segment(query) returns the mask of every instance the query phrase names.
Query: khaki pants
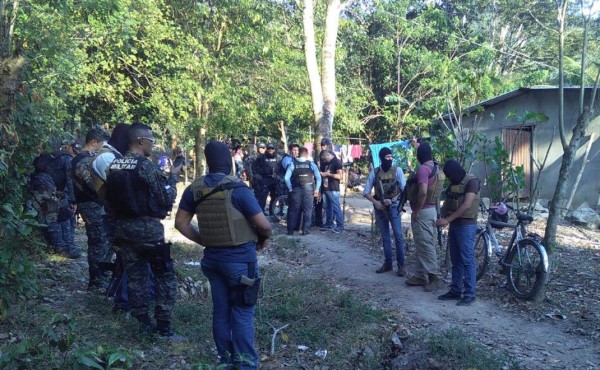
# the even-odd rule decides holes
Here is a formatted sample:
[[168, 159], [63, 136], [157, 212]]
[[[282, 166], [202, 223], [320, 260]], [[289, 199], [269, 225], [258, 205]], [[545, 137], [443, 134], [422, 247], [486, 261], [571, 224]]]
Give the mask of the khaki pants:
[[426, 282], [429, 281], [428, 274], [433, 274], [437, 275], [439, 269], [437, 260], [436, 245], [436, 225], [437, 214], [435, 208], [426, 208], [420, 210], [417, 220], [411, 223], [412, 231], [415, 244], [416, 261], [415, 268], [415, 276], [424, 279]]

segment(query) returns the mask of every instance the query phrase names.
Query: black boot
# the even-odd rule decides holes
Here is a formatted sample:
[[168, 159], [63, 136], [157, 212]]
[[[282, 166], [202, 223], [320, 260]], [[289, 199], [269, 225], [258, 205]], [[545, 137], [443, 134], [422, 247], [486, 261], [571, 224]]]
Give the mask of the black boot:
[[147, 335], [154, 334], [158, 331], [156, 327], [153, 323], [148, 314], [141, 314], [143, 315], [135, 316], [135, 318], [139, 321], [140, 325], [140, 332]]
[[170, 321], [161, 320], [157, 320], [157, 327], [159, 335], [163, 338], [172, 342], [185, 342], [189, 341], [188, 338], [182, 336], [174, 332], [171, 327]]

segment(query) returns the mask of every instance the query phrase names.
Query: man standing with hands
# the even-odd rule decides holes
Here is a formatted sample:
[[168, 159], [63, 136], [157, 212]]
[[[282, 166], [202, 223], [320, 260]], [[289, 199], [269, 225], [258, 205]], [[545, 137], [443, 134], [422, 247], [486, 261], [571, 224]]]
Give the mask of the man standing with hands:
[[[260, 281], [258, 273], [256, 251], [265, 248], [267, 239], [272, 235], [271, 226], [252, 191], [238, 178], [230, 175], [232, 165], [227, 144], [216, 141], [210, 141], [205, 148], [205, 155], [208, 167], [208, 174], [195, 180], [183, 193], [175, 220], [175, 227], [187, 238], [205, 247], [201, 267], [203, 272], [210, 282], [213, 306], [213, 337], [216, 345], [220, 363], [237, 366], [242, 369], [258, 369], [259, 363], [258, 354], [254, 346], [254, 307], [256, 303]], [[192, 226], [191, 221], [195, 214], [198, 219], [198, 227]]]
[[303, 147], [299, 149], [299, 157], [295, 159], [288, 165], [285, 176], [285, 182], [290, 192], [288, 198], [287, 235], [293, 235], [293, 231], [299, 226], [300, 219], [302, 219], [302, 232], [304, 236], [310, 233], [309, 229], [312, 221], [312, 215], [313, 199], [318, 197], [321, 184], [321, 175], [316, 165], [309, 160], [309, 153], [307, 148]]

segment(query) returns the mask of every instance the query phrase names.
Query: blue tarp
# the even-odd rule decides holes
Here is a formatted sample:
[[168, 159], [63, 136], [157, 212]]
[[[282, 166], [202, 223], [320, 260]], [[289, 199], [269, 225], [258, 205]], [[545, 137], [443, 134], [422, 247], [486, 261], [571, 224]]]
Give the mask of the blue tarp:
[[[372, 144], [369, 145], [372, 155], [373, 163], [373, 167], [376, 168], [380, 165], [379, 152], [383, 147], [387, 147], [391, 149], [394, 154], [393, 146], [401, 146], [407, 148], [410, 142], [408, 139], [403, 141], [399, 141], [386, 143]], [[394, 163], [402, 167], [404, 163], [404, 158], [398, 158], [394, 157]]]

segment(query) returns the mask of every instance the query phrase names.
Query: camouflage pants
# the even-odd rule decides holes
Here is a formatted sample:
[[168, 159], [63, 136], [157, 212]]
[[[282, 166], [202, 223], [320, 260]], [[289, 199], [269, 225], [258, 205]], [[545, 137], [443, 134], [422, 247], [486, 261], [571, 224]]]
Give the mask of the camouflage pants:
[[85, 224], [88, 248], [88, 262], [89, 268], [90, 284], [94, 284], [98, 283], [102, 276], [103, 272], [99, 266], [99, 262], [110, 262], [112, 255], [110, 247], [110, 243], [107, 232], [105, 222], [105, 214], [103, 206], [94, 202], [78, 203], [78, 210]]
[[162, 241], [139, 243], [129, 240], [122, 240], [121, 251], [125, 264], [125, 268], [128, 278], [127, 282], [129, 301], [132, 316], [139, 317], [148, 314], [148, 284], [149, 278], [148, 263], [155, 279], [155, 285], [154, 289], [156, 304], [154, 310], [154, 316], [157, 321], [170, 321], [171, 314], [175, 304], [177, 291], [177, 282], [170, 253], [170, 244]]

